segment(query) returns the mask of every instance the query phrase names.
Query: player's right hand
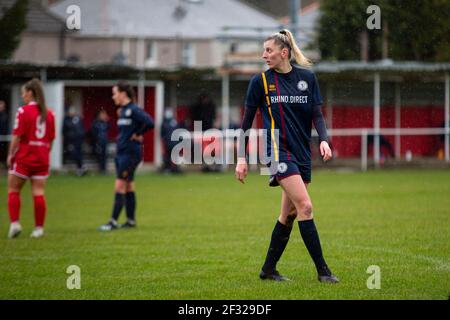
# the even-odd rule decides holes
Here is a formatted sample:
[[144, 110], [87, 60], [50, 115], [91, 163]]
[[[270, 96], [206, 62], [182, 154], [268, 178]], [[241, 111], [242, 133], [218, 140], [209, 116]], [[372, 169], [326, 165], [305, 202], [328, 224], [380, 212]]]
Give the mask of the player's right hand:
[[132, 141], [136, 141], [142, 143], [143, 143], [143, 139], [144, 139], [142, 135], [133, 134], [131, 138], [129, 139]]
[[243, 184], [246, 177], [248, 172], [248, 165], [245, 158], [239, 158], [236, 166], [235, 173], [236, 179], [238, 179]]
[[14, 160], [14, 159], [12, 155], [8, 155], [7, 160], [7, 167], [8, 169], [12, 169], [13, 164]]

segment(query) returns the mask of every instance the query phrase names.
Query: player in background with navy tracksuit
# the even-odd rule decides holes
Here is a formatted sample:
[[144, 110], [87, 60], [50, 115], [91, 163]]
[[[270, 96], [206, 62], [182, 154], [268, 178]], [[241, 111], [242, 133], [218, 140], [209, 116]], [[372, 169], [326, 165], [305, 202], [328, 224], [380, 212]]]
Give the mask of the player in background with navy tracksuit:
[[[313, 219], [312, 204], [306, 187], [311, 181], [311, 152], [310, 147], [312, 122], [319, 134], [320, 151], [324, 161], [331, 159], [332, 154], [328, 141], [325, 123], [320, 109], [322, 102], [318, 82], [313, 72], [305, 68], [291, 65], [291, 56], [299, 66], [309, 66], [310, 62], [299, 49], [290, 31], [283, 30], [265, 39], [263, 57], [270, 69], [253, 77], [249, 86], [245, 105], [246, 105], [242, 128], [244, 132], [251, 128], [257, 109], [260, 109], [264, 122], [264, 128], [268, 130], [267, 156], [271, 158], [271, 176], [269, 182], [270, 187], [281, 186], [282, 190], [281, 212], [274, 229], [265, 262], [260, 273], [260, 278], [278, 281], [289, 280], [277, 271], [276, 266], [288, 242], [294, 221], [297, 218], [301, 236], [316, 267], [319, 281], [333, 283], [339, 282], [328, 267], [323, 256], [318, 233]], [[236, 169], [236, 178], [244, 183], [248, 168], [245, 156], [240, 155]], [[276, 130], [280, 139], [276, 139]]]
[[109, 140], [108, 136], [109, 128], [110, 128], [108, 115], [106, 111], [102, 109], [98, 113], [95, 121], [93, 122], [91, 131], [92, 133], [93, 142], [94, 150], [99, 168], [99, 172], [106, 175], [107, 167], [107, 148]]
[[68, 112], [63, 121], [64, 152], [67, 152], [67, 154], [75, 163], [77, 167], [76, 174], [81, 177], [85, 175], [87, 171], [84, 165], [83, 153], [82, 149], [85, 137], [85, 129], [83, 121], [81, 117], [77, 113], [74, 107], [69, 107]]
[[135, 213], [136, 205], [136, 201], [134, 179], [134, 173], [142, 158], [142, 150], [143, 134], [154, 127], [154, 122], [150, 115], [140, 108], [134, 103], [135, 99], [135, 94], [133, 89], [128, 83], [120, 82], [112, 88], [113, 102], [119, 107], [119, 117], [117, 122], [119, 131], [117, 142], [117, 155], [115, 159], [116, 170], [115, 193], [115, 199], [113, 207], [111, 219], [108, 223], [99, 227], [99, 231], [108, 231], [119, 228], [118, 219], [123, 206], [125, 205], [127, 218], [126, 223], [121, 225], [122, 228], [131, 228], [136, 226]]

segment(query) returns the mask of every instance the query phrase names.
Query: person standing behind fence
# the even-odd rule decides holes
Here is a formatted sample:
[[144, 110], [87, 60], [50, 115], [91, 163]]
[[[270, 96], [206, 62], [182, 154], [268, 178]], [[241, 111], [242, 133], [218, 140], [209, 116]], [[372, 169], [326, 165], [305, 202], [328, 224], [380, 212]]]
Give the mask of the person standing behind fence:
[[76, 112], [75, 108], [70, 107], [67, 114], [64, 119], [63, 126], [63, 131], [65, 151], [73, 161], [75, 161], [77, 168], [76, 173], [79, 177], [85, 175], [86, 171], [83, 160], [83, 155], [82, 148], [85, 136], [85, 131], [84, 124], [80, 116]]
[[6, 105], [5, 101], [1, 100], [0, 101], [0, 154], [0, 161], [1, 165], [6, 165], [7, 151], [8, 143], [6, 140], [6, 136], [9, 135], [8, 114], [7, 115]]
[[190, 108], [190, 115], [193, 126], [195, 121], [201, 121], [202, 126], [202, 130], [205, 131], [213, 128], [216, 117], [216, 106], [211, 97], [207, 92], [201, 92], [198, 96], [196, 101]]
[[[198, 96], [196, 101], [190, 108], [190, 116], [193, 127], [196, 121], [201, 121], [202, 131], [204, 132], [210, 129], [214, 128], [214, 124], [216, 119], [216, 106], [211, 97], [207, 92], [201, 92]], [[221, 168], [214, 165], [210, 165], [203, 163], [202, 166], [202, 172], [212, 172], [217, 171]], [[200, 141], [195, 141], [195, 143], [202, 143], [202, 148], [203, 148], [210, 143], [210, 140], [204, 139]]]
[[35, 228], [31, 235], [32, 238], [38, 238], [43, 236], [44, 232], [44, 224], [46, 213], [45, 184], [49, 174], [50, 153], [53, 141], [55, 137], [55, 118], [53, 112], [47, 108], [41, 81], [33, 79], [22, 86], [22, 97], [25, 105], [19, 108], [17, 112], [7, 162], [10, 169], [8, 179], [8, 207], [11, 223], [8, 236], [10, 238], [15, 238], [21, 233], [22, 228], [19, 222], [21, 202], [20, 192], [27, 179], [31, 179], [31, 186], [34, 203], [35, 223]]
[[161, 169], [162, 172], [181, 173], [179, 166], [173, 161], [172, 156], [172, 152], [179, 141], [172, 141], [172, 134], [180, 127], [177, 121], [174, 117], [172, 109], [166, 109], [161, 127], [161, 136], [163, 143], [164, 147], [163, 160], [163, 165]]
[[91, 131], [92, 133], [93, 142], [94, 150], [99, 168], [99, 173], [105, 174], [107, 167], [107, 149], [109, 138], [108, 140], [109, 124], [109, 118], [107, 112], [104, 110], [100, 110], [97, 115], [96, 120], [93, 122]]

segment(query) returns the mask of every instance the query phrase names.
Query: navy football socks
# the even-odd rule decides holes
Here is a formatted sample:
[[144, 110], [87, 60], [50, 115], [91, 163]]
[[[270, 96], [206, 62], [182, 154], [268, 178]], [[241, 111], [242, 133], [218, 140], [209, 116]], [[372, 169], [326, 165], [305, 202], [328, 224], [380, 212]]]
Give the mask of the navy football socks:
[[267, 254], [265, 262], [262, 268], [263, 272], [270, 273], [275, 271], [277, 262], [278, 262], [288, 243], [292, 227], [288, 227], [277, 220], [277, 222], [273, 230], [271, 240]]

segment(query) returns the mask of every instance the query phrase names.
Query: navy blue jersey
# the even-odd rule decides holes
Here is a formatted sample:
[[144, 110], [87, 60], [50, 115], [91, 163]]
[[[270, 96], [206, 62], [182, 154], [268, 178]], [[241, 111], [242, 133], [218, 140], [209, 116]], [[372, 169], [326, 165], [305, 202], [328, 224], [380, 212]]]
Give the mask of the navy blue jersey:
[[99, 120], [95, 120], [92, 125], [92, 129], [91, 129], [94, 142], [100, 144], [109, 142], [108, 141], [108, 137], [109, 123], [105, 121]]
[[[312, 125], [313, 119], [317, 113], [314, 109], [318, 109], [321, 117], [320, 106], [323, 103], [317, 79], [314, 73], [310, 70], [294, 66], [289, 73], [279, 73], [272, 69], [267, 70], [264, 74], [267, 86], [265, 90], [263, 74], [256, 75], [251, 79], [246, 98], [246, 108], [255, 110], [259, 108], [263, 117], [264, 128], [270, 132], [274, 129], [278, 129], [279, 137], [278, 144], [271, 135], [267, 137], [267, 156], [276, 161], [296, 161], [301, 164], [309, 164], [311, 160], [311, 151], [310, 146]], [[321, 136], [321, 140], [326, 140], [326, 134]], [[273, 143], [274, 156], [271, 153], [271, 147]], [[266, 90], [269, 96], [265, 95]]]
[[117, 140], [117, 151], [119, 154], [126, 153], [139, 153], [141, 150], [141, 145], [138, 141], [130, 140], [133, 134], [141, 135], [150, 129], [154, 127], [154, 122], [150, 115], [133, 103], [129, 103], [128, 105], [122, 107], [120, 110], [119, 118], [117, 122], [119, 133]]
[[63, 133], [66, 143], [71, 143], [75, 141], [80, 141], [84, 139], [85, 134], [85, 130], [83, 121], [80, 116], [74, 115], [76, 116], [65, 116], [64, 120], [63, 121]]
[[2, 111], [4, 112], [0, 112], [0, 135], [8, 135], [9, 131], [8, 126], [9, 128], [9, 118], [6, 112]]

